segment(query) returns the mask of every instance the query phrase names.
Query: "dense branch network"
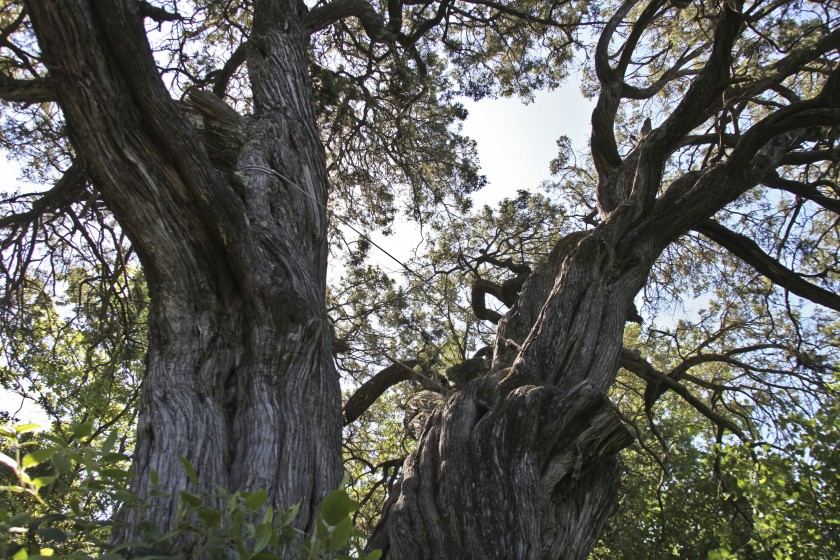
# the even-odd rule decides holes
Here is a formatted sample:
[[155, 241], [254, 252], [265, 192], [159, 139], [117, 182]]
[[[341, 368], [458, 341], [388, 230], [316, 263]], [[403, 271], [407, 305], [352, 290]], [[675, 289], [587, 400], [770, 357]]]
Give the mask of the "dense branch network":
[[[531, 544], [526, 529], [541, 536], [540, 551], [566, 550], [576, 522], [604, 523], [615, 488], [614, 455], [631, 440], [606, 395], [615, 387], [619, 365], [644, 381], [640, 404], [650, 420], [655, 406], [676, 395], [715, 426], [720, 441], [728, 431], [744, 441], [755, 439], [764, 406], [799, 390], [818, 396], [834, 366], [818, 349], [824, 327], [803, 317], [812, 305], [840, 311], [838, 254], [840, 89], [840, 17], [828, 2], [807, 15], [784, 2], [624, 0], [606, 22], [571, 2], [413, 1], [332, 0], [297, 14], [301, 37], [310, 46], [303, 69], [283, 69], [313, 92], [277, 98], [278, 81], [252, 79], [271, 53], [269, 28], [252, 28], [256, 9], [248, 2], [211, 3], [192, 14], [173, 13], [146, 1], [113, 13], [144, 17], [148, 36], [161, 38], [149, 65], [117, 29], [137, 29], [120, 19], [101, 58], [113, 66], [97, 87], [66, 100], [54, 80], [84, 71], [64, 67], [40, 56], [26, 11], [13, 1], [4, 7], [0, 43], [0, 97], [10, 109], [1, 140], [42, 182], [62, 175], [47, 192], [8, 197], [0, 221], [5, 301], [38, 272], [58, 245], [69, 247], [106, 283], [117, 287], [137, 266], [103, 199], [140, 245], [150, 279], [205, 270], [205, 284], [220, 293], [250, 284], [246, 269], [268, 284], [277, 271], [264, 269], [264, 255], [279, 251], [301, 271], [298, 247], [266, 242], [269, 224], [287, 226], [307, 244], [306, 227], [327, 227], [328, 210], [367, 229], [388, 229], [401, 203], [420, 224], [430, 224], [441, 240], [404, 288], [364, 266], [370, 238], [353, 238], [332, 224], [336, 248], [349, 252], [347, 281], [330, 310], [341, 332], [333, 336], [332, 353], [343, 343], [339, 363], [360, 387], [344, 403], [343, 424], [358, 424], [387, 391], [402, 386], [410, 414], [404, 426], [418, 443], [373, 543], [405, 552], [440, 545], [435, 534], [395, 541], [401, 527], [424, 527], [446, 517], [423, 507], [436, 492], [453, 495], [464, 513], [476, 505], [481, 488], [455, 492], [462, 480], [480, 480], [502, 491], [496, 505], [513, 504], [523, 523], [480, 528], [505, 536], [509, 554]], [[573, 68], [572, 46], [584, 47], [592, 25], [602, 33], [590, 52], [599, 96], [592, 118], [592, 167], [565, 171], [577, 180], [559, 186], [588, 206], [579, 212], [524, 196], [463, 226], [470, 194], [485, 184], [475, 162], [475, 145], [456, 130], [466, 113], [453, 96], [528, 95], [556, 84]], [[621, 347], [626, 323], [639, 290], [687, 290], [711, 270], [719, 273], [723, 304], [716, 300], [691, 329], [639, 331], [639, 353]], [[307, 151], [289, 131], [271, 136], [283, 156], [243, 165], [242, 156], [259, 138], [254, 122], [292, 106], [317, 120], [331, 192], [307, 195], [305, 173], [290, 178], [286, 162]], [[55, 106], [58, 99], [78, 116], [97, 108], [123, 107], [130, 122], [100, 109], [100, 130], [122, 131], [123, 153], [102, 140], [101, 161], [82, 161]], [[117, 181], [106, 155], [130, 168], [139, 160], [154, 163], [155, 177], [129, 173]], [[395, 481], [394, 462], [367, 461], [377, 489]], [[534, 510], [514, 489], [521, 471], [544, 498]], [[254, 184], [299, 200], [287, 208], [256, 198]], [[161, 232], [189, 252], [181, 256], [156, 254], [154, 241]], [[449, 535], [480, 534], [470, 514], [446, 527]], [[796, 30], [776, 36], [770, 32], [782, 20]], [[756, 412], [744, 412], [738, 398], [754, 400]], [[493, 472], [478, 470], [499, 457], [504, 459]], [[96, 131], [72, 129], [76, 142]], [[494, 310], [489, 295], [507, 308]], [[522, 461], [537, 456], [538, 469]], [[448, 377], [417, 372], [446, 371]]]

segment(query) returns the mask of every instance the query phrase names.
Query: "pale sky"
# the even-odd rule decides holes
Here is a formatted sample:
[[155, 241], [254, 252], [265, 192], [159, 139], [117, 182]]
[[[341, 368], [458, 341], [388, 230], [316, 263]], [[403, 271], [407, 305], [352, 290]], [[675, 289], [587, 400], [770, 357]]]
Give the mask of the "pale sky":
[[466, 100], [464, 104], [470, 113], [464, 125], [463, 132], [476, 140], [483, 173], [487, 176], [490, 185], [474, 197], [477, 204], [490, 204], [507, 196], [513, 196], [518, 189], [536, 190], [542, 181], [549, 178], [549, 163], [557, 154], [556, 140], [564, 134], [572, 139], [574, 150], [579, 151], [588, 146], [591, 114], [595, 103], [584, 99], [580, 92], [578, 82], [570, 80], [564, 87], [550, 92], [539, 92], [532, 103], [525, 105], [518, 99], [489, 99], [476, 102]]
[[[488, 178], [488, 186], [473, 195], [475, 208], [486, 204], [493, 206], [504, 197], [514, 197], [518, 190], [536, 191], [542, 182], [550, 178], [549, 162], [557, 156], [556, 140], [561, 136], [571, 137], [574, 151], [579, 152], [588, 148], [591, 114], [595, 104], [581, 96], [578, 80], [569, 79], [564, 86], [556, 90], [537, 93], [533, 102], [526, 105], [519, 99], [486, 99], [476, 102], [466, 99], [461, 100], [469, 114], [463, 125], [463, 133], [476, 141], [482, 172]], [[374, 233], [373, 241], [404, 263], [421, 241], [421, 232], [417, 230], [417, 224], [399, 216], [393, 227], [395, 234], [387, 237]], [[381, 253], [375, 247], [371, 249], [371, 259], [388, 272], [401, 273], [401, 266]]]

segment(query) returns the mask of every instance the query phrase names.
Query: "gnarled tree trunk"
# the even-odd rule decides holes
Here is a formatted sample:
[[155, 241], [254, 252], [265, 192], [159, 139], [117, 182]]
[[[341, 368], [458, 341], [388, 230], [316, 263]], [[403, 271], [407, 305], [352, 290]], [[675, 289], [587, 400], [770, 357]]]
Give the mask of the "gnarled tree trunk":
[[[608, 50], [615, 30], [636, 2], [624, 2], [601, 35], [594, 59], [602, 91], [592, 118], [592, 154], [598, 174], [597, 199], [602, 222], [590, 232], [573, 234], [560, 241], [548, 261], [525, 282], [517, 304], [500, 323], [491, 373], [469, 382], [430, 418], [414, 452], [406, 459], [403, 476], [389, 500], [370, 547], [385, 549], [388, 558], [404, 560], [417, 558], [586, 559], [614, 505], [618, 472], [615, 454], [632, 440], [606, 398], [617, 371], [624, 324], [634, 299], [664, 248], [769, 175], [787, 152], [814, 133], [807, 128], [834, 120], [840, 100], [840, 67], [835, 67], [819, 95], [762, 120], [744, 134], [725, 162], [682, 174], [667, 183], [665, 173], [666, 161], [686, 136], [708, 118], [708, 108], [716, 108], [730, 84], [731, 52], [744, 18], [739, 2], [723, 4], [708, 60], [669, 117], [654, 130], [649, 124], [632, 152], [620, 157], [613, 129], [632, 49], [626, 46], [615, 66]], [[640, 17], [639, 31], [663, 4], [652, 2]]]
[[[197, 127], [164, 88], [149, 48], [136, 1], [29, 2], [28, 7], [44, 58], [60, 94], [60, 101], [77, 156], [135, 246], [147, 276], [152, 304], [149, 320], [149, 354], [140, 407], [134, 488], [141, 498], [149, 498], [152, 471], [157, 472], [160, 490], [175, 497], [190, 484], [179, 457], [187, 459], [199, 475], [200, 490], [212, 490], [214, 483], [241, 490], [269, 489], [271, 503], [280, 508], [301, 503], [300, 526], [308, 526], [320, 498], [339, 484], [341, 415], [338, 380], [333, 364], [325, 308], [327, 183], [324, 156], [316, 126], [306, 59], [309, 38], [298, 26], [304, 6], [296, 2], [256, 2], [249, 63], [254, 99], [254, 116], [243, 120], [216, 98], [215, 117], [228, 119], [228, 139], [240, 140], [220, 150], [206, 149]], [[157, 500], [161, 508], [129, 510], [119, 540], [139, 538], [135, 528], [141, 517], [164, 531], [171, 528], [177, 510], [169, 496]], [[193, 100], [208, 136], [213, 132], [214, 103], [198, 93]]]

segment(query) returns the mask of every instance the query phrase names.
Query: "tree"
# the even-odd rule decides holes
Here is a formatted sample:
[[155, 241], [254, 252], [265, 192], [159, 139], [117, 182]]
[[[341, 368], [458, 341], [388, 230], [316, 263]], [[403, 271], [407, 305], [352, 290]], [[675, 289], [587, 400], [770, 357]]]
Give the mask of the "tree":
[[[449, 320], [452, 328], [474, 323], [480, 336], [489, 336], [487, 321], [498, 323], [492, 348], [430, 383], [445, 396], [425, 400], [423, 420], [412, 427], [418, 444], [407, 458], [368, 545], [393, 558], [586, 558], [615, 506], [620, 470], [616, 456], [634, 437], [609, 400], [620, 365], [645, 380], [645, 413], [668, 391], [678, 394], [717, 427], [720, 446], [729, 435], [749, 440], [758, 416], [724, 400], [729, 387], [717, 377], [707, 384], [711, 406], [685, 387], [690, 370], [705, 363], [726, 364], [749, 375], [789, 376], [825, 390], [832, 357], [812, 351], [807, 334], [827, 333], [821, 317], [790, 303], [790, 296], [837, 311], [837, 136], [840, 114], [838, 11], [830, 3], [626, 1], [616, 6], [588, 3], [478, 0], [429, 2], [335, 0], [308, 7], [294, 1], [152, 3], [128, 1], [4, 2], [1, 97], [11, 104], [3, 142], [38, 174], [64, 173], [44, 195], [11, 198], [2, 221], [7, 301], [32, 279], [28, 269], [46, 265], [56, 241], [106, 248], [95, 256], [105, 283], [124, 274], [131, 252], [139, 259], [149, 288], [148, 349], [134, 457], [134, 491], [157, 507], [125, 510], [116, 540], [135, 539], [142, 519], [167, 530], [175, 520], [172, 506], [152, 492], [152, 472], [166, 495], [187, 487], [268, 490], [270, 503], [282, 507], [300, 503], [299, 527], [311, 531], [318, 501], [341, 481], [341, 404], [334, 343], [327, 311], [326, 282], [330, 220], [387, 228], [395, 212], [393, 184], [404, 186], [410, 215], [423, 223], [468, 210], [468, 194], [481, 186], [470, 143], [452, 125], [465, 114], [452, 95], [521, 94], [556, 84], [571, 69], [574, 46], [591, 55], [598, 99], [592, 119], [591, 166], [570, 167], [565, 152], [556, 161], [578, 230], [565, 226], [530, 237], [525, 245], [567, 233], [549, 247], [516, 250], [490, 239], [480, 254], [439, 252], [456, 263], [435, 280], [445, 284], [453, 274], [475, 280], [470, 308], [484, 323]], [[711, 306], [707, 316], [723, 317], [720, 331], [692, 330], [708, 336], [658, 362], [623, 347], [625, 326], [639, 291], [682, 287], [660, 272], [705, 249], [691, 231], [725, 249], [768, 282], [764, 290], [742, 291], [735, 309]], [[131, 242], [131, 247], [90, 236], [84, 216], [105, 207]], [[372, 378], [357, 401], [363, 408], [388, 384], [419, 373], [400, 355], [387, 375]], [[780, 330], [754, 318], [777, 317], [780, 289], [794, 341], [783, 345]], [[444, 358], [466, 357], [472, 345], [440, 331]], [[686, 334], [678, 329], [644, 341], [651, 354]], [[503, 316], [487, 307], [490, 294], [511, 308]], [[368, 242], [362, 237], [349, 261], [360, 265]], [[338, 248], [351, 245], [340, 227], [332, 230]], [[400, 302], [406, 294], [394, 288], [382, 303]], [[520, 259], [531, 250], [546, 257], [541, 264]], [[184, 471], [180, 457], [192, 464], [198, 477]], [[743, 392], [758, 395], [758, 381]]]

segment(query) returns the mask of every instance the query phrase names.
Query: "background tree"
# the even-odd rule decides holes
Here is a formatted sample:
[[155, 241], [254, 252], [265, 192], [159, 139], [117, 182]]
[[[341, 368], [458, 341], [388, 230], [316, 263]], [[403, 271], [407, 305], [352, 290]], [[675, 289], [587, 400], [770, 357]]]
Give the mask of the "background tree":
[[[134, 459], [136, 492], [149, 499], [154, 470], [164, 491], [218, 484], [238, 490], [268, 489], [272, 505], [301, 504], [300, 527], [312, 529], [316, 502], [340, 481], [340, 426], [353, 421], [391, 383], [413, 378], [424, 398], [407, 402], [416, 446], [407, 457], [369, 544], [392, 557], [586, 557], [615, 506], [620, 471], [616, 454], [637, 436], [663, 473], [691, 458], [668, 457], [668, 422], [658, 427], [654, 415], [676, 395], [712, 425], [712, 471], [733, 521], [727, 547], [751, 552], [762, 529], [737, 481], [760, 444], [798, 444], [783, 427], [831, 402], [838, 342], [831, 327], [837, 308], [837, 152], [834, 144], [840, 113], [837, 10], [829, 3], [627, 1], [615, 6], [572, 2], [365, 2], [334, 0], [308, 8], [297, 2], [117, 3], [3, 4], [3, 96], [10, 104], [3, 130], [5, 146], [25, 162], [30, 177], [48, 180], [63, 174], [47, 194], [10, 197], [2, 224], [7, 303], [26, 286], [61, 282], [50, 258], [57, 247], [106, 247], [93, 253], [103, 286], [114, 286], [136, 252], [149, 287], [148, 354]], [[458, 217], [469, 212], [469, 194], [482, 185], [471, 145], [453, 126], [465, 115], [453, 95], [527, 94], [556, 84], [571, 67], [573, 46], [584, 49], [592, 59], [590, 91], [599, 96], [592, 121], [591, 159], [573, 167], [564, 141], [555, 166], [562, 203], [524, 194], [498, 209], [470, 214], [461, 235]], [[371, 242], [332, 225], [388, 229], [398, 202], [441, 243], [405, 266], [411, 271], [402, 285], [363, 264]], [[160, 508], [126, 511], [120, 539], [131, 538], [142, 517], [165, 529], [174, 524], [174, 510], [159, 500]], [[335, 251], [349, 256], [345, 281], [326, 298], [328, 233]], [[392, 481], [392, 461], [410, 448], [401, 444], [371, 460], [354, 444], [348, 453]], [[342, 350], [341, 367], [362, 385], [341, 410], [333, 353]], [[625, 324], [641, 291], [645, 327], [625, 345]], [[663, 319], [688, 293], [701, 310], [681, 322]], [[106, 225], [126, 234], [132, 249], [89, 233]], [[199, 475], [192, 481], [177, 457], [192, 463]], [[645, 420], [660, 450], [641, 432]], [[620, 365], [639, 379], [616, 376]]]

